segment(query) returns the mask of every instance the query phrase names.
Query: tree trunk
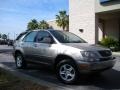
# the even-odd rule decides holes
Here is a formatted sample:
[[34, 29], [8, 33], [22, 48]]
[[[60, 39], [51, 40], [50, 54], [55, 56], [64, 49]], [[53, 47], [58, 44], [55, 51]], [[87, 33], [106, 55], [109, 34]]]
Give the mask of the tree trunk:
[[67, 26], [66, 29], [66, 31], [69, 31], [69, 26]]
[[65, 27], [64, 26], [62, 27], [63, 31], [65, 31]]

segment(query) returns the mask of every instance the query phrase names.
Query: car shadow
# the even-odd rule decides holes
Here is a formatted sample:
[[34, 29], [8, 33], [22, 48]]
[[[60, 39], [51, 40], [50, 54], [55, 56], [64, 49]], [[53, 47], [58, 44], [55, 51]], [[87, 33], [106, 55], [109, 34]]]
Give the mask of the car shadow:
[[[100, 74], [102, 75], [86, 75], [85, 78], [79, 78], [78, 83], [71, 85], [66, 85], [62, 83], [60, 83], [60, 81], [56, 79], [54, 71], [50, 67], [42, 65], [29, 65], [28, 68], [23, 70], [24, 69], [19, 70], [19, 71], [24, 73], [38, 78], [41, 79], [48, 81], [52, 83], [68, 87], [75, 88], [73, 87], [86, 86], [93, 86], [99, 88], [108, 89], [106, 90], [116, 89], [120, 89], [120, 71], [118, 71], [114, 69], [109, 70], [102, 73]], [[4, 64], [15, 69], [15, 64], [12, 62], [1, 62]]]
[[33, 72], [31, 71], [35, 72], [33, 71], [39, 72], [45, 74], [46, 73], [51, 74], [55, 74], [53, 68], [50, 67], [50, 66], [39, 64], [41, 65], [29, 64], [28, 63], [27, 68], [23, 69], [17, 69], [15, 65], [15, 62], [1, 62], [2, 64], [7, 65], [7, 66], [12, 68], [15, 69], [19, 70], [20, 71], [27, 71], [25, 72], [29, 71]]
[[102, 73], [99, 75], [88, 75], [84, 77], [86, 78], [82, 79], [79, 79], [78, 83], [73, 85], [74, 86], [82, 86], [80, 85], [85, 86], [94, 86], [99, 88], [108, 89], [106, 90], [116, 89], [120, 89], [120, 71], [119, 71], [112, 69], [107, 71], [106, 71]]

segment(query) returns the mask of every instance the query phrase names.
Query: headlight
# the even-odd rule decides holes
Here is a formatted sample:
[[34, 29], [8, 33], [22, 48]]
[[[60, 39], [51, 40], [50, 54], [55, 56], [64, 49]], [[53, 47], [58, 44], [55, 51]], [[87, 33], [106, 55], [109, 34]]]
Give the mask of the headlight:
[[87, 61], [93, 62], [94, 61], [99, 61], [98, 55], [94, 52], [90, 51], [82, 51], [81, 53], [83, 57], [84, 60]]

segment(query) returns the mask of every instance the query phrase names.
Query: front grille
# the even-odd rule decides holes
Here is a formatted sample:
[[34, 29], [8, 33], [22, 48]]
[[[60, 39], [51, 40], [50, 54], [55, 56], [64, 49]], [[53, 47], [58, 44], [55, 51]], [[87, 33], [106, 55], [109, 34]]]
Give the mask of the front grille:
[[109, 50], [100, 50], [102, 51], [98, 51], [101, 56], [103, 57], [107, 57], [112, 55], [111, 51]]
[[105, 58], [100, 58], [100, 61], [108, 61], [114, 59], [112, 57], [109, 57]]

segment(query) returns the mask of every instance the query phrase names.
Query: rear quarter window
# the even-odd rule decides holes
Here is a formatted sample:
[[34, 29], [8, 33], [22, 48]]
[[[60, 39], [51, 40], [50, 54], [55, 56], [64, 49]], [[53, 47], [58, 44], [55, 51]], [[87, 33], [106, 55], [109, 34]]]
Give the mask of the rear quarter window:
[[21, 33], [16, 39], [16, 41], [21, 40], [25, 37], [24, 36], [29, 32], [23, 32], [25, 33]]

